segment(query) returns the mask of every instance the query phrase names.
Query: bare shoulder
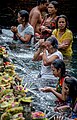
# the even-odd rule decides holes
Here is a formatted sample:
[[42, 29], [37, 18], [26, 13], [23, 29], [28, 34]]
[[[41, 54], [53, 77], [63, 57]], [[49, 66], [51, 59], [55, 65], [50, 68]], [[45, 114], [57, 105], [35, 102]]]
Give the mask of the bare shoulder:
[[34, 7], [30, 12], [30, 14], [35, 15], [40, 15], [40, 11], [36, 8], [38, 7]]

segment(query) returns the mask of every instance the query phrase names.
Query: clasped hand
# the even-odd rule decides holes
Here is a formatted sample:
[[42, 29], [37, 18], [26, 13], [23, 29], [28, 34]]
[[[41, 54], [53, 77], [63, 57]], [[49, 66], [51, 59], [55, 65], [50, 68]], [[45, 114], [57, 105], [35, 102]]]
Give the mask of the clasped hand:
[[18, 31], [16, 26], [12, 26], [11, 29], [11, 30], [13, 33], [17, 33]]
[[44, 39], [40, 39], [39, 42], [39, 47], [42, 49], [46, 48], [46, 45]]

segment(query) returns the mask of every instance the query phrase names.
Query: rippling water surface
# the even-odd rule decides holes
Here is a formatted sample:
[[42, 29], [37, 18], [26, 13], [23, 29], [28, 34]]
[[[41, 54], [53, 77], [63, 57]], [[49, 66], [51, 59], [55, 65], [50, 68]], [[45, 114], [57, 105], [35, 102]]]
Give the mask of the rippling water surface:
[[[0, 35], [0, 44], [3, 46], [5, 46], [8, 52], [10, 58], [16, 67], [16, 71], [23, 80], [23, 84], [27, 83], [27, 86], [30, 90], [30, 92], [34, 97], [35, 98], [33, 103], [34, 109], [39, 110], [41, 110], [45, 112], [46, 111], [53, 111], [53, 108], [55, 105], [54, 101], [55, 97], [52, 93], [44, 93], [40, 91], [39, 92], [39, 88], [46, 86], [54, 86], [56, 85], [56, 81], [52, 80], [51, 82], [51, 80], [47, 80], [41, 79], [42, 78], [37, 79], [37, 75], [39, 74], [41, 62], [33, 62], [32, 59], [33, 55], [35, 50], [34, 47], [30, 47], [25, 45], [22, 45], [12, 44], [12, 34], [10, 30], [7, 30], [3, 29], [3, 34]], [[75, 38], [74, 37], [73, 48], [73, 55], [72, 59], [65, 58], [66, 67], [67, 69], [70, 73], [72, 75], [76, 77], [77, 77], [77, 39]], [[52, 113], [53, 115], [53, 112]]]

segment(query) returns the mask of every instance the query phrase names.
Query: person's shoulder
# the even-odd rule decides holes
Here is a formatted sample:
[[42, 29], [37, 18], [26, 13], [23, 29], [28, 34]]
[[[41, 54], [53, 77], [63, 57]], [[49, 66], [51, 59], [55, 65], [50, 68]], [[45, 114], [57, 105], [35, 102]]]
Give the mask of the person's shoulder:
[[56, 15], [54, 19], [55, 20], [57, 20], [58, 16]]
[[37, 9], [34, 13], [34, 14], [39, 15], [40, 15], [40, 11], [38, 10]]
[[62, 52], [58, 50], [56, 51], [57, 53], [62, 55]]
[[52, 34], [56, 34], [58, 31], [56, 28], [52, 31]]
[[53, 30], [54, 32], [58, 31], [56, 28]]
[[17, 27], [17, 28], [21, 28], [22, 26], [20, 23]]
[[66, 31], [66, 32], [71, 33], [73, 32], [71, 30], [67, 28]]
[[34, 29], [32, 25], [29, 23], [28, 24], [28, 28]]
[[67, 27], [66, 32], [67, 35], [71, 35], [73, 38], [73, 32], [69, 29]]
[[34, 11], [36, 7], [33, 7], [30, 11], [30, 13]]
[[57, 50], [56, 54], [57, 53], [59, 55], [60, 59], [63, 59], [63, 55], [61, 51]]
[[37, 8], [37, 6], [33, 8], [30, 12], [31, 14], [31, 12], [35, 14], [37, 13], [38, 15], [40, 12]]

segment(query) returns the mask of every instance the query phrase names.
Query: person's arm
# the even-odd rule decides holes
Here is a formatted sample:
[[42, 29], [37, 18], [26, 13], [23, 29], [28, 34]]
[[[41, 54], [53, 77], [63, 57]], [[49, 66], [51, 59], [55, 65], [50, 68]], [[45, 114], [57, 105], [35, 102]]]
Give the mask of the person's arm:
[[26, 43], [27, 42], [29, 42], [32, 36], [33, 35], [27, 34], [26, 33], [24, 37], [22, 37], [17, 31], [16, 35], [20, 40]]
[[71, 42], [71, 39], [66, 39], [68, 40], [65, 40], [61, 43], [59, 43], [58, 48], [59, 49], [67, 49], [69, 46]]
[[69, 29], [67, 32], [66, 30], [66, 35], [64, 37], [62, 41], [64, 42], [60, 43], [59, 42], [59, 47], [58, 45], [59, 49], [67, 49], [69, 47], [73, 40], [73, 35], [71, 31]]
[[58, 58], [58, 56], [56, 55], [53, 56], [48, 59], [47, 57], [47, 53], [45, 48], [43, 51], [43, 54], [42, 59], [45, 66], [47, 66], [51, 64], [54, 60]]
[[62, 96], [63, 95], [57, 92], [56, 93], [56, 89], [51, 87], [43, 87], [45, 88], [40, 88], [41, 91], [46, 92], [51, 92], [58, 98], [62, 100], [63, 100]]
[[38, 60], [42, 60], [43, 51], [43, 47], [41, 46], [43, 42], [44, 44], [44, 39], [40, 39], [38, 43], [39, 45], [39, 46], [38, 50], [34, 53], [33, 60], [34, 61]]
[[17, 38], [16, 34], [18, 31], [16, 26], [11, 26], [11, 30], [13, 33], [13, 40], [17, 40]]
[[43, 51], [41, 50], [43, 49], [39, 48], [38, 49], [34, 54], [32, 61], [33, 59], [33, 61], [42, 60], [42, 54], [39, 54]]
[[[31, 34], [27, 34], [27, 32], [24, 36], [24, 37], [19, 34], [18, 31], [17, 27], [16, 26], [12, 26], [11, 29], [11, 30], [15, 35], [17, 38], [26, 43], [30, 41], [32, 36]], [[30, 30], [31, 32], [31, 29]]]
[[52, 33], [52, 29], [50, 29], [47, 27], [42, 25], [41, 28], [41, 32], [47, 31], [48, 33]]
[[65, 93], [64, 88], [65, 84], [64, 86], [65, 83], [63, 81], [62, 90], [62, 99], [65, 101], [67, 99], [68, 95]]
[[35, 28], [37, 24], [39, 17], [39, 16], [38, 12], [35, 12], [31, 18], [30, 23], [33, 27], [35, 31]]
[[58, 112], [62, 112], [68, 109], [70, 109], [72, 108], [68, 105], [62, 105], [64, 106], [56, 107], [54, 110]]

